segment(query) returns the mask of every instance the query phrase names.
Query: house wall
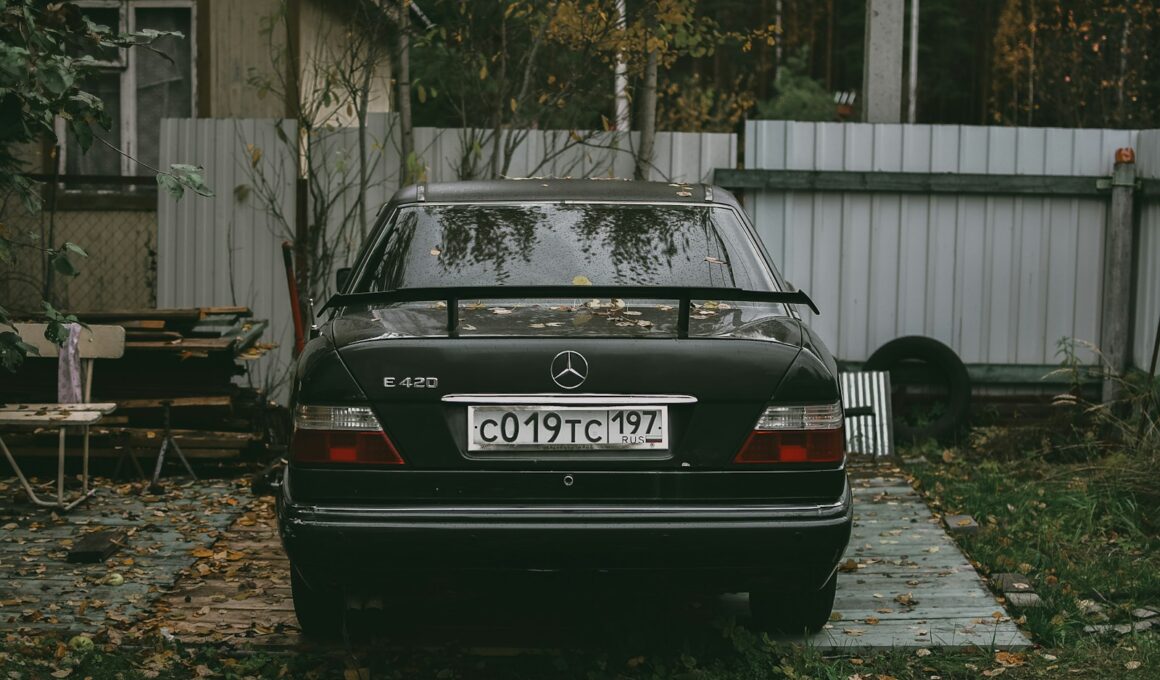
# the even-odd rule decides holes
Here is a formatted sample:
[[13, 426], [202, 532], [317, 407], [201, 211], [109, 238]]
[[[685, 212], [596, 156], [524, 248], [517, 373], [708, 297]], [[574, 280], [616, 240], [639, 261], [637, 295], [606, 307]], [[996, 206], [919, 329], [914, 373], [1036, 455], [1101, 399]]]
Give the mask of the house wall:
[[281, 0], [200, 0], [197, 5], [198, 15], [199, 56], [198, 60], [199, 114], [203, 117], [226, 118], [256, 118], [282, 116], [286, 114], [286, 101], [278, 92], [263, 93], [248, 82], [253, 75], [278, 83], [279, 78], [271, 56], [277, 53], [284, 64], [287, 37], [284, 22], [276, 20], [283, 7]]
[[[336, 65], [350, 59], [351, 41], [348, 35], [352, 28], [347, 17], [316, 0], [308, 0], [299, 3], [301, 90], [304, 101], [309, 101], [314, 93], [324, 90], [323, 76]], [[377, 57], [368, 100], [368, 111], [375, 114], [391, 111], [391, 63], [389, 57], [392, 45], [381, 44], [376, 47]], [[347, 105], [347, 101], [343, 101], [330, 108], [319, 108], [315, 116], [317, 121], [325, 121], [337, 126], [356, 125], [357, 118]]]
[[[323, 0], [201, 0], [198, 4], [199, 38], [199, 90], [199, 117], [226, 118], [264, 118], [285, 116], [292, 110], [282, 89], [288, 67], [286, 53], [288, 40], [286, 26], [294, 26], [298, 41], [299, 88], [306, 101], [322, 87], [321, 75], [341, 58], [350, 43], [348, 34], [352, 27], [345, 12]], [[386, 47], [371, 84], [370, 112], [390, 111], [390, 46]], [[315, 115], [319, 120], [330, 120], [333, 113], [338, 117], [332, 123], [342, 125], [351, 122], [344, 104]], [[276, 91], [263, 92], [249, 82], [254, 77], [272, 83]], [[284, 10], [287, 14], [285, 20], [279, 17]]]

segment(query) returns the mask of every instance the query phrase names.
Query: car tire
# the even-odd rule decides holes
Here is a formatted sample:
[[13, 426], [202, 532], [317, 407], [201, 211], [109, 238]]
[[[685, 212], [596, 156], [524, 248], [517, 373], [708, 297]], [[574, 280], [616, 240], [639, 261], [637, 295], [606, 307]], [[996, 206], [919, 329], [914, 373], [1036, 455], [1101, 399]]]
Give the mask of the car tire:
[[820, 631], [829, 620], [832, 610], [836, 591], [837, 573], [835, 572], [821, 589], [813, 591], [760, 589], [751, 591], [749, 595], [749, 608], [752, 621], [758, 629], [789, 634], [814, 633]]
[[300, 629], [304, 637], [317, 640], [333, 640], [341, 637], [343, 625], [343, 603], [337, 594], [310, 587], [300, 575], [297, 570], [291, 567], [291, 586], [294, 608]]
[[970, 379], [965, 366], [954, 350], [938, 340], [923, 336], [905, 336], [888, 342], [876, 350], [864, 364], [863, 371], [890, 371], [903, 362], [912, 360], [924, 363], [945, 382], [947, 390], [945, 411], [936, 419], [929, 423], [917, 426], [909, 425], [895, 414], [894, 433], [896, 440], [902, 442], [924, 441], [928, 439], [943, 440], [957, 433], [968, 419], [971, 394]]

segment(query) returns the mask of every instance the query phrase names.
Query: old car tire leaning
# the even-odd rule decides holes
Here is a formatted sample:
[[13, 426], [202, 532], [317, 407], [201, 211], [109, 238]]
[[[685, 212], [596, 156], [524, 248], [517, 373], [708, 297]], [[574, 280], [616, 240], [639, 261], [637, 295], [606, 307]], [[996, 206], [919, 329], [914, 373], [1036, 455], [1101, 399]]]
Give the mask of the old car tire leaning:
[[864, 364], [863, 371], [889, 371], [906, 361], [918, 361], [926, 364], [945, 381], [947, 390], [945, 411], [932, 422], [917, 426], [907, 424], [895, 414], [894, 433], [897, 441], [906, 442], [946, 438], [958, 431], [967, 420], [970, 405], [971, 391], [970, 379], [965, 366], [954, 350], [938, 340], [923, 336], [906, 336], [887, 342], [876, 350]]
[[754, 590], [749, 593], [749, 605], [751, 618], [756, 628], [763, 630], [781, 632], [788, 634], [800, 634], [803, 630], [813, 634], [820, 631], [828, 621], [832, 611], [836, 591], [837, 573], [835, 572], [821, 589], [816, 591], [802, 590], [787, 591], [783, 590]]
[[335, 639], [340, 637], [343, 623], [342, 601], [336, 594], [314, 589], [307, 585], [296, 569], [291, 568], [291, 587], [295, 612], [302, 634], [307, 638], [319, 640]]

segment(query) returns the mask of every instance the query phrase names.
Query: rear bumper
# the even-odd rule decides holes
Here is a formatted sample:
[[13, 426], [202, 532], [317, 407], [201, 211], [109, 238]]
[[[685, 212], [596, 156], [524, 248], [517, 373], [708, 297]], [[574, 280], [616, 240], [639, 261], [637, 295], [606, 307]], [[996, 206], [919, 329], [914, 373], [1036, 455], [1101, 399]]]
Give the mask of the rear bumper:
[[407, 572], [429, 576], [445, 573], [546, 570], [604, 572], [632, 572], [687, 578], [726, 590], [742, 590], [767, 582], [796, 587], [822, 587], [837, 566], [849, 540], [852, 518], [852, 500], [848, 483], [838, 501], [823, 505], [697, 506], [560, 505], [426, 506], [322, 506], [293, 503], [285, 486], [278, 507], [280, 534], [292, 564], [312, 587], [360, 589], [397, 581], [386, 575]]

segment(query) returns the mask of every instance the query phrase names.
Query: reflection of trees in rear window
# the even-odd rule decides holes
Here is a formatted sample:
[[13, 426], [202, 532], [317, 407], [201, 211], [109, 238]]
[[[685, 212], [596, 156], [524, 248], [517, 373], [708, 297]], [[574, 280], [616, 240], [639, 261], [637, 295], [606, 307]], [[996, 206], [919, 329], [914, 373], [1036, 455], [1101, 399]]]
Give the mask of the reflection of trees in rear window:
[[514, 285], [570, 285], [581, 280], [595, 285], [664, 285], [729, 287], [749, 284], [735, 279], [745, 273], [732, 270], [728, 253], [718, 233], [718, 221], [728, 221], [728, 228], [737, 228], [732, 214], [723, 209], [655, 206], [538, 204], [522, 206], [425, 206], [405, 208], [397, 216], [373, 278], [367, 287], [384, 289], [431, 286]]

